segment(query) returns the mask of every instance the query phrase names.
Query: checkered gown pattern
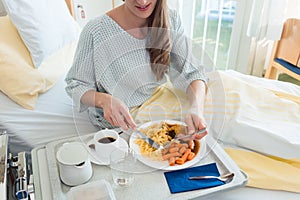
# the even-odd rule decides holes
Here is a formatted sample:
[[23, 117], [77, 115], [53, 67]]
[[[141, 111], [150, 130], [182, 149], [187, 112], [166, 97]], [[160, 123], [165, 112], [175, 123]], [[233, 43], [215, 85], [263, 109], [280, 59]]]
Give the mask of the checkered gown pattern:
[[66, 91], [73, 100], [75, 109], [80, 112], [88, 110], [91, 120], [94, 124], [103, 128], [112, 128], [110, 124], [103, 118], [103, 110], [99, 108], [89, 107], [80, 102], [82, 95], [89, 90], [93, 90], [110, 94], [124, 102], [130, 109], [134, 107], [142, 105], [146, 100], [150, 98], [156, 87], [166, 82], [168, 77], [175, 87], [185, 91], [189, 84], [194, 80], [202, 80], [207, 81], [205, 77], [204, 68], [192, 53], [191, 42], [188, 38], [184, 36], [184, 31], [181, 24], [179, 15], [174, 11], [170, 9], [169, 16], [170, 27], [169, 32], [172, 46], [171, 55], [171, 62], [168, 73], [162, 80], [158, 81], [152, 71], [150, 65], [150, 58], [147, 50], [148, 44], [148, 35], [143, 39], [134, 38], [129, 31], [142, 31], [140, 30], [134, 30], [126, 31], [115, 21], [106, 14], [103, 15], [89, 21], [82, 31], [79, 40], [73, 64], [68, 73], [65, 80], [67, 84]]

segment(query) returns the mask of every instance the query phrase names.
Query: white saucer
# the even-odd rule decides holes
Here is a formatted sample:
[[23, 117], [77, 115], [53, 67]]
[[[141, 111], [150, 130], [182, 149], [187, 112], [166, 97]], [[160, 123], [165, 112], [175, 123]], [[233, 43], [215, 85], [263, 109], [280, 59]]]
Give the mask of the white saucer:
[[[95, 149], [94, 149], [90, 147], [89, 146], [93, 144], [94, 144], [94, 143], [93, 139], [92, 139], [88, 141], [86, 145], [87, 145], [87, 147], [89, 154], [91, 162], [98, 165], [108, 165], [110, 164], [109, 157], [99, 157], [96, 153]], [[128, 143], [122, 138], [120, 138], [120, 143], [118, 148], [123, 149], [128, 149]]]

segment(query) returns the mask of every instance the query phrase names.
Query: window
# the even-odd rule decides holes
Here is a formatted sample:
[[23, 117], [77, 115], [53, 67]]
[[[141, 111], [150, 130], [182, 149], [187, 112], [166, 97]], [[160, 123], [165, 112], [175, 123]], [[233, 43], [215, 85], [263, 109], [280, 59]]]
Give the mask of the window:
[[228, 56], [233, 23], [235, 17], [236, 5], [236, 1], [222, 0], [196, 0], [194, 17], [193, 40], [195, 41], [196, 45], [201, 47], [210, 58], [216, 68], [221, 70], [223, 69], [227, 69]]

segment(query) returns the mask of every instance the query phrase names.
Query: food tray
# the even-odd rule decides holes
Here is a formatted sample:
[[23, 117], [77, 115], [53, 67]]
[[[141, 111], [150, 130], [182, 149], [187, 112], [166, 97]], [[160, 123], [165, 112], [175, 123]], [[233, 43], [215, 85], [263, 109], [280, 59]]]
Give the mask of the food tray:
[[[194, 166], [204, 165], [210, 163], [216, 163], [220, 173], [221, 174], [234, 171], [235, 175], [232, 181], [226, 184], [216, 187], [185, 192], [173, 194], [170, 193], [167, 183], [165, 179], [163, 170], [158, 170], [148, 167], [141, 163], [139, 164], [144, 173], [138, 173], [135, 177], [135, 181], [130, 187], [122, 188], [115, 186], [112, 181], [109, 167], [100, 165], [92, 164], [93, 170], [93, 175], [89, 182], [104, 179], [110, 183], [113, 189], [116, 199], [130, 200], [135, 199], [191, 199], [199, 197], [203, 198], [222, 192], [220, 191], [230, 190], [245, 186], [247, 182], [247, 177], [238, 167], [215, 140], [208, 135], [206, 137], [207, 153], [205, 157]], [[36, 157], [39, 151], [44, 151], [47, 158], [49, 176], [49, 186], [40, 184], [40, 187], [50, 189], [51, 197], [45, 199], [62, 200], [66, 199], [66, 195], [71, 187], [65, 185], [60, 181], [58, 167], [55, 156], [57, 150], [64, 142], [80, 141], [80, 140], [86, 143], [92, 138], [93, 134], [82, 137], [75, 137], [53, 142], [48, 144], [44, 147], [38, 148], [33, 150], [32, 155]], [[38, 159], [33, 159], [33, 171], [39, 171], [37, 164], [39, 157]], [[35, 179], [48, 178], [45, 176], [35, 175]], [[121, 134], [128, 142], [128, 136]], [[40, 183], [42, 181], [37, 179], [36, 183]]]

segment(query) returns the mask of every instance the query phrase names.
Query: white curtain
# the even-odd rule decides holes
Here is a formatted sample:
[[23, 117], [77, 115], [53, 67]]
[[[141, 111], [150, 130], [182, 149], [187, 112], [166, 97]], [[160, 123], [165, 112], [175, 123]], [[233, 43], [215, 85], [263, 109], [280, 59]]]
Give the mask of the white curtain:
[[282, 30], [282, 26], [284, 21], [284, 17], [286, 13], [286, 11], [288, 0], [254, 0], [252, 6], [247, 35], [256, 38], [258, 41], [265, 38], [273, 40], [277, 40], [280, 38], [280, 34]]
[[185, 34], [190, 38], [194, 37], [193, 36], [194, 15], [194, 13], [196, 0], [168, 0], [167, 2], [169, 7], [172, 9], [176, 9], [179, 14], [181, 18], [182, 24], [185, 31]]
[[264, 72], [269, 63], [269, 59], [272, 49], [274, 41], [278, 40], [280, 39], [284, 21], [288, 18], [300, 18], [300, 0], [253, 0], [247, 33], [248, 36], [253, 38], [252, 39], [250, 54], [250, 59], [247, 72], [252, 75], [258, 76], [262, 76]]
[[0, 0], [0, 16], [5, 16], [6, 14], [6, 12], [2, 3], [2, 0]]

